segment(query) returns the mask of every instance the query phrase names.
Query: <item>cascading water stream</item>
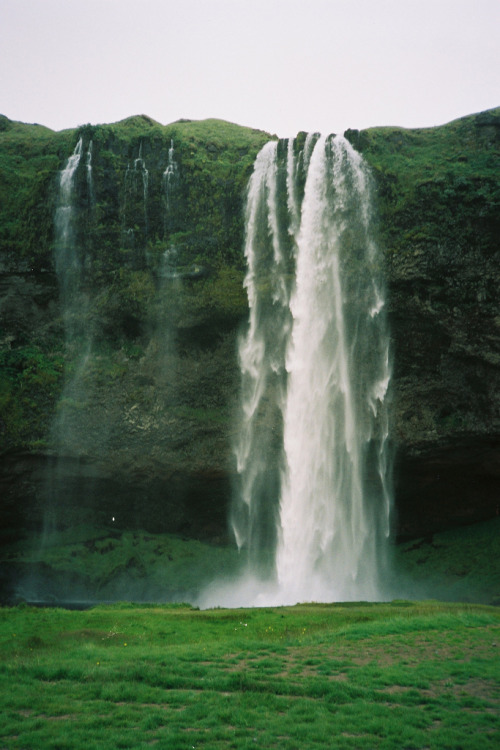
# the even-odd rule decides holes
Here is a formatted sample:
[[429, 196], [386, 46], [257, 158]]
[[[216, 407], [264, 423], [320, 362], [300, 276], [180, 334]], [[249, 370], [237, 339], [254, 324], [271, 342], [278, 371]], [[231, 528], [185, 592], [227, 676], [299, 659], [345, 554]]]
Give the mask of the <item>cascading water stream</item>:
[[[239, 442], [235, 450], [240, 483], [239, 494], [241, 502], [234, 505], [232, 523], [238, 547], [248, 549], [250, 565], [255, 568], [267, 568], [276, 543], [276, 494], [279, 484], [279, 456], [275, 467], [270, 467], [266, 458], [274, 438], [281, 430], [281, 410], [283, 405], [284, 355], [289, 318], [288, 301], [289, 294], [286, 283], [286, 261], [283, 249], [277, 209], [277, 142], [270, 142], [259, 152], [249, 186], [246, 213], [247, 229], [245, 251], [248, 267], [244, 284], [250, 301], [250, 318], [247, 336], [240, 342], [239, 355], [242, 378], [242, 417]], [[272, 401], [267, 398], [270, 390], [273, 394]]]
[[[82, 161], [83, 141], [80, 137], [72, 155], [68, 159], [64, 168], [59, 174], [59, 191], [58, 202], [55, 214], [55, 264], [60, 290], [61, 307], [64, 320], [66, 345], [70, 346], [78, 338], [80, 352], [83, 343], [89, 339], [89, 333], [84, 321], [86, 309], [86, 299], [82, 292], [82, 282], [86, 264], [88, 262], [81, 230], [82, 199], [77, 197], [77, 178], [79, 165]], [[90, 141], [85, 154], [85, 162], [87, 201], [87, 208], [83, 209], [84, 213], [92, 209], [94, 198], [92, 171], [92, 141]]]
[[174, 152], [174, 142], [172, 138], [168, 152], [168, 161], [167, 166], [163, 174], [163, 180], [165, 195], [166, 208], [168, 212], [171, 207], [171, 199], [172, 193], [176, 186], [178, 177], [178, 166], [175, 159]]
[[287, 146], [287, 178], [286, 182], [287, 196], [287, 204], [290, 221], [288, 229], [289, 233], [295, 240], [300, 224], [300, 218], [299, 209], [296, 186], [297, 173], [297, 165], [294, 150], [293, 139], [289, 139]]
[[164, 200], [164, 235], [166, 238], [172, 229], [174, 218], [175, 204], [174, 200], [175, 193], [179, 183], [179, 170], [177, 162], [175, 158], [174, 143], [172, 138], [170, 142], [170, 147], [168, 151], [168, 162], [162, 177]]
[[[149, 173], [142, 155], [142, 141], [139, 146], [138, 156], [134, 159], [132, 169], [128, 163], [125, 175], [124, 203], [122, 211], [123, 219], [123, 234], [124, 244], [132, 249], [145, 248], [147, 242], [149, 230], [148, 204], [149, 182]], [[140, 232], [139, 237], [141, 241], [137, 243], [136, 233]], [[139, 231], [136, 227], [140, 227]]]
[[391, 466], [388, 438], [389, 340], [385, 311], [382, 260], [374, 240], [371, 222], [371, 179], [361, 157], [343, 137], [321, 137], [317, 134], [306, 137], [301, 151], [296, 143], [288, 141], [286, 159], [279, 155], [284, 148], [275, 142], [266, 144], [257, 157], [248, 190], [245, 253], [248, 269], [245, 281], [250, 311], [248, 331], [239, 348], [242, 383], [242, 415], [236, 454], [239, 482], [231, 519], [238, 548], [247, 554], [245, 572], [236, 582], [207, 591], [203, 604], [246, 605], [383, 598], [391, 498]]
[[93, 143], [90, 139], [86, 154], [86, 164], [87, 180], [87, 184], [90, 206], [93, 207], [95, 203], [94, 187], [93, 183], [92, 164], [92, 153]]
[[[49, 539], [57, 524], [57, 509], [65, 495], [61, 457], [73, 450], [75, 406], [85, 403], [82, 379], [90, 349], [90, 336], [86, 326], [87, 303], [81, 288], [85, 262], [79, 228], [79, 211], [77, 197], [77, 178], [83, 152], [83, 139], [80, 137], [72, 154], [59, 174], [59, 191], [55, 219], [55, 265], [59, 286], [61, 311], [64, 328], [66, 355], [71, 364], [68, 370], [71, 374], [66, 376], [61, 396], [51, 428], [50, 442], [54, 451], [54, 460], [48, 464], [45, 480], [45, 491], [46, 495], [41, 550], [49, 544]], [[88, 198], [91, 203], [92, 196], [91, 146], [89, 145], [85, 158]]]
[[142, 157], [142, 142], [139, 148], [139, 155], [134, 161], [134, 173], [140, 173], [142, 178], [143, 194], [144, 219], [145, 233], [146, 239], [148, 234], [148, 199], [149, 177], [149, 173], [146, 167], [144, 159]]
[[138, 172], [140, 171], [142, 176], [143, 190], [144, 215], [144, 219], [146, 231], [146, 237], [148, 233], [148, 213], [147, 209], [148, 199], [149, 177], [149, 172], [146, 167], [144, 159], [142, 157], [142, 142], [140, 146], [138, 158], [134, 160], [134, 171]]
[[82, 138], [80, 138], [72, 154], [68, 159], [64, 168], [59, 174], [59, 190], [58, 203], [55, 214], [55, 265], [60, 285], [63, 308], [67, 306], [69, 300], [73, 294], [80, 275], [81, 266], [74, 235], [74, 185], [76, 173], [81, 158], [83, 145]]
[[[82, 380], [92, 344], [92, 334], [87, 316], [88, 310], [88, 297], [84, 290], [84, 275], [87, 262], [82, 232], [78, 230], [81, 220], [81, 214], [85, 215], [93, 209], [94, 195], [92, 168], [92, 140], [88, 145], [83, 163], [83, 145], [81, 137], [59, 176], [59, 202], [55, 218], [55, 240], [56, 268], [60, 290], [61, 307], [65, 326], [66, 349], [72, 361], [71, 374], [65, 381], [62, 397], [52, 431], [54, 442], [61, 447], [70, 443], [71, 430], [68, 410], [63, 406], [67, 403], [83, 403], [85, 399], [85, 390], [82, 384]], [[83, 209], [81, 201], [77, 200], [77, 176], [80, 163], [85, 166], [87, 198], [87, 208]]]
[[295, 292], [290, 303], [294, 326], [287, 353], [288, 384], [284, 424], [286, 467], [283, 475], [280, 509], [280, 534], [276, 560], [278, 586], [285, 601], [364, 598], [375, 599], [380, 595], [379, 558], [388, 529], [388, 487], [382, 465], [387, 437], [387, 413], [383, 406], [389, 381], [388, 338], [381, 305], [382, 299], [374, 245], [370, 237], [370, 198], [368, 177], [360, 157], [344, 139], [319, 139], [311, 156], [303, 203], [298, 245]]

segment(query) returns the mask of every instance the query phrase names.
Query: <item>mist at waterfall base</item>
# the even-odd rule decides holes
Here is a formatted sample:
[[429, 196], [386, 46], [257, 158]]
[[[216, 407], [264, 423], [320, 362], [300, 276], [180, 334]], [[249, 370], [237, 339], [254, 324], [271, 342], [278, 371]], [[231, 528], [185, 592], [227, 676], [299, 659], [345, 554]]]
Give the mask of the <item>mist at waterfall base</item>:
[[201, 606], [283, 605], [306, 601], [378, 600], [390, 597], [388, 550], [392, 493], [389, 436], [390, 351], [385, 309], [382, 259], [373, 237], [371, 180], [362, 158], [345, 139], [338, 136], [322, 137], [316, 134], [303, 139], [268, 143], [258, 155], [248, 190], [245, 252], [248, 268], [245, 281], [250, 311], [247, 334], [241, 340], [239, 350], [241, 373], [241, 416], [235, 453], [239, 478], [231, 514], [231, 524], [244, 569], [235, 579], [212, 583], [198, 600]]

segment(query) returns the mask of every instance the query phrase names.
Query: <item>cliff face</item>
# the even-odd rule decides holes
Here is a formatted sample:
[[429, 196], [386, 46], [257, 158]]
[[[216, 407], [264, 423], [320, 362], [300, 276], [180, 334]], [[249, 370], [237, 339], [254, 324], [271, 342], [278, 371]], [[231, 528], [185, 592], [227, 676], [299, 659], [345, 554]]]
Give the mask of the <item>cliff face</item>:
[[454, 122], [443, 128], [410, 132], [384, 129], [356, 136], [360, 147], [379, 175], [381, 230], [387, 252], [391, 324], [394, 347], [394, 437], [397, 448], [396, 493], [400, 534], [413, 534], [416, 529], [429, 532], [452, 523], [465, 523], [498, 515], [500, 383], [499, 379], [500, 349], [499, 293], [500, 273], [500, 199], [498, 175], [500, 140], [500, 114], [498, 110]]
[[[255, 156], [268, 135], [216, 121], [176, 123], [165, 128], [146, 118], [133, 118], [113, 126], [89, 126], [60, 134], [3, 120], [0, 124], [0, 192], [3, 197], [0, 238], [1, 333], [0, 432], [3, 445], [1, 483], [4, 528], [39, 527], [48, 507], [59, 523], [72, 524], [92, 516], [97, 522], [116, 517], [121, 525], [223, 539], [234, 465], [232, 447], [239, 382], [236, 343], [247, 313], [243, 286], [243, 215], [245, 188]], [[413, 535], [497, 515], [500, 477], [500, 320], [498, 311], [500, 203], [500, 112], [496, 110], [426, 131], [381, 129], [345, 134], [371, 164], [379, 192], [380, 240], [385, 252], [392, 336], [396, 505], [396, 528], [400, 535]], [[73, 189], [72, 242], [76, 253], [77, 285], [66, 288], [55, 261], [61, 240], [53, 221], [60, 204], [58, 176], [81, 137], [82, 154]]]
[[400, 534], [413, 534], [415, 528], [431, 532], [452, 523], [464, 523], [497, 516], [500, 472], [499, 418], [500, 414], [499, 377], [500, 321], [498, 317], [499, 253], [488, 255], [473, 247], [448, 242], [438, 247], [433, 245], [416, 248], [405, 258], [395, 259], [391, 271], [391, 316], [395, 358], [394, 382], [395, 388], [394, 431], [398, 452], [396, 476]]

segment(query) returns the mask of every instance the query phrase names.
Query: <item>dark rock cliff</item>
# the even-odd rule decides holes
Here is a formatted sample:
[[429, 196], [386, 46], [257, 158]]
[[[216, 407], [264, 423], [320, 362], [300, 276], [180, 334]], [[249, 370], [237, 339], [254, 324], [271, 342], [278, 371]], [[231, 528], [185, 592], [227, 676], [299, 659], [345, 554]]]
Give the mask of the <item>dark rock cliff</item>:
[[[58, 135], [2, 120], [0, 131], [1, 189], [6, 197], [0, 224], [0, 297], [2, 374], [0, 379], [1, 495], [4, 534], [18, 534], [21, 527], [40, 528], [48, 507], [61, 524], [80, 523], [91, 515], [98, 521], [115, 517], [121, 525], [223, 540], [233, 472], [232, 437], [239, 379], [236, 351], [238, 333], [245, 322], [246, 302], [242, 287], [244, 264], [242, 255], [244, 190], [256, 153], [269, 136], [225, 123], [177, 123], [164, 128], [146, 118], [132, 118], [115, 126], [88, 127]], [[400, 536], [411, 536], [495, 516], [500, 510], [500, 318], [498, 294], [500, 279], [500, 113], [496, 110], [428, 131], [385, 129], [346, 134], [371, 165], [379, 191], [380, 238], [385, 250], [394, 367], [395, 529]], [[55, 272], [53, 216], [57, 205], [57, 176], [81, 135], [86, 152], [92, 140], [92, 195], [85, 169], [79, 169], [76, 191], [76, 233], [81, 272], [80, 285], [68, 313], [61, 309], [61, 285]], [[167, 195], [164, 181], [173, 142], [176, 161], [175, 188]], [[68, 338], [68, 318], [76, 334]]]
[[[428, 131], [381, 132], [380, 136], [397, 145], [399, 157], [410, 172], [405, 179], [399, 173], [399, 196], [391, 184], [391, 201], [381, 199], [381, 214], [388, 255], [389, 300], [394, 359], [394, 437], [396, 448], [396, 514], [399, 535], [412, 535], [492, 517], [499, 514], [500, 444], [500, 333], [499, 305], [500, 271], [500, 194], [499, 190], [500, 112], [496, 110]], [[376, 142], [365, 145], [365, 157], [377, 163]], [[382, 192], [393, 179], [390, 169], [378, 176]], [[429, 151], [434, 138], [436, 152], [431, 161]]]

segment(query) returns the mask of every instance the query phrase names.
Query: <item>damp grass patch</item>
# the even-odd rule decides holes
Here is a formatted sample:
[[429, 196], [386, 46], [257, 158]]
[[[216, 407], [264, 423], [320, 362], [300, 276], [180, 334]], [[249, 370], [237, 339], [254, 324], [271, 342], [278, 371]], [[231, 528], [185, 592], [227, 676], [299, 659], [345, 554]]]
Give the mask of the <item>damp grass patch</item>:
[[80, 611], [23, 607], [0, 609], [0, 699], [3, 718], [0, 745], [12, 748], [148, 747], [321, 748], [326, 746], [343, 748], [460, 747], [468, 749], [497, 747], [500, 728], [500, 612], [492, 607], [431, 602], [395, 602], [378, 604], [299, 605], [295, 607], [199, 610], [186, 604], [142, 606], [123, 603]]

